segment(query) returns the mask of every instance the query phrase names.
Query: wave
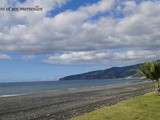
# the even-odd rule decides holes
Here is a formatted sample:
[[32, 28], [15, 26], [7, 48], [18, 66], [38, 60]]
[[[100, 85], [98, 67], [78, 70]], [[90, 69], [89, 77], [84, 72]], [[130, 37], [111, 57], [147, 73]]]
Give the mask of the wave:
[[0, 98], [9, 97], [20, 96], [25, 94], [11, 94], [9, 95], [0, 95]]

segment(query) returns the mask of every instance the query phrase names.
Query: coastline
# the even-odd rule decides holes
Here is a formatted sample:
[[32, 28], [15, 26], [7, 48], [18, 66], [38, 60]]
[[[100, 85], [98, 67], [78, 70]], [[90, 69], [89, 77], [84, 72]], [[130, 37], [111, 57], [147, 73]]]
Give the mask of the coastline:
[[[37, 94], [47, 92], [47, 93], [50, 92], [58, 94], [61, 93], [66, 93], [79, 92], [86, 91], [103, 89], [124, 86], [129, 85], [133, 85], [137, 84], [151, 82], [147, 80], [137, 79], [129, 79], [130, 81], [124, 81], [121, 83], [106, 83], [100, 85], [93, 83], [89, 85], [85, 86], [86, 85], [81, 85], [79, 86], [75, 85], [69, 86], [62, 88], [55, 89], [52, 82], [55, 82], [53, 81], [47, 81], [47, 82], [51, 82], [51, 85], [49, 86], [45, 85], [46, 82], [43, 81], [44, 83], [43, 85], [48, 87], [39, 87], [39, 88], [36, 86], [43, 86], [38, 84], [34, 87], [38, 88], [39, 89], [34, 89], [33, 90], [34, 86], [30, 85], [30, 87], [31, 89], [28, 88], [28, 84], [27, 86], [23, 83], [31, 84], [32, 82], [21, 82], [21, 84], [22, 85], [17, 85], [16, 86], [17, 82], [12, 83], [8, 83], [10, 84], [7, 89], [2, 89], [2, 91], [0, 91], [0, 98], [3, 97], [9, 97], [25, 95]], [[116, 80], [116, 82], [119, 80], [121, 81], [123, 79], [111, 79], [114, 81]], [[1, 84], [3, 84], [0, 87], [4, 84], [9, 84], [7, 83], [0, 83]], [[102, 82], [101, 81], [98, 80], [98, 83]], [[68, 81], [69, 83], [65, 82], [68, 84], [70, 83], [70, 81]], [[35, 84], [35, 82], [34, 81], [33, 83]], [[95, 82], [95, 80], [92, 81]], [[36, 82], [36, 83], [40, 83], [38, 82]], [[104, 80], [107, 81], [109, 80]], [[134, 81], [131, 80], [136, 80]], [[14, 89], [13, 87], [14, 84]], [[19, 86], [20, 86], [20, 90], [19, 87]], [[125, 80], [124, 78], [123, 80]], [[85, 83], [84, 81], [83, 83]], [[63, 82], [62, 84], [64, 84]], [[10, 88], [11, 86], [11, 90]], [[24, 89], [21, 89], [22, 88]], [[25, 89], [27, 90], [24, 90]]]
[[6, 97], [0, 97], [0, 119], [3, 120], [23, 120], [21, 119], [28, 120], [68, 120], [73, 117], [84, 114], [84, 113], [89, 112], [101, 107], [110, 105], [115, 104], [118, 102], [135, 96], [142, 95], [150, 91], [151, 89], [150, 83], [138, 83], [140, 84], [129, 85], [119, 86], [107, 88], [103, 87], [88, 89], [87, 88], [79, 91], [67, 92], [58, 92], [58, 93], [50, 91], [46, 92], [38, 93], [27, 95], [14, 96]]

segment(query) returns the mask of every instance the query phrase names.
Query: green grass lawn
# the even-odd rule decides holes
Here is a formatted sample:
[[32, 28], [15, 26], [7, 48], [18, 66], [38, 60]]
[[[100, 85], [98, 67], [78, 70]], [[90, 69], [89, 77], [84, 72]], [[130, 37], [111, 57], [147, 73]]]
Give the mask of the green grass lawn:
[[97, 110], [90, 113], [85, 114], [85, 115], [74, 118], [72, 119], [75, 120], [160, 120], [160, 96], [158, 96], [152, 93], [150, 93], [143, 96], [136, 97], [129, 100], [123, 101], [117, 104], [110, 107], [105, 107]]

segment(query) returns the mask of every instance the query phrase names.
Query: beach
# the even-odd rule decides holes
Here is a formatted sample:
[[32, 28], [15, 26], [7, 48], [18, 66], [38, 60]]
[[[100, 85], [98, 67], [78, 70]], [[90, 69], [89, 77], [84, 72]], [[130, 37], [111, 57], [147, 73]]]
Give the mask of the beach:
[[94, 110], [104, 106], [109, 106], [118, 103], [119, 101], [127, 99], [136, 96], [142, 95], [150, 91], [151, 91], [151, 84], [147, 82], [146, 83], [142, 83], [129, 85], [110, 87], [99, 87], [82, 89], [78, 91], [56, 92], [49, 91], [32, 94], [26, 95], [3, 97], [0, 98], [0, 120], [67, 120], [71, 119], [71, 118]]

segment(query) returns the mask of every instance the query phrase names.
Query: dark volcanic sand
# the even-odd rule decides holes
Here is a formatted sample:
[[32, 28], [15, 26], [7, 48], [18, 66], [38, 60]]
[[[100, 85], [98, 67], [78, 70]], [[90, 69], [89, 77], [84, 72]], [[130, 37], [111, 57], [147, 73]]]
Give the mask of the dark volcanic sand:
[[84, 90], [80, 92], [64, 93], [58, 93], [46, 92], [37, 94], [27, 95], [12, 97], [0, 98], [0, 120], [67, 120], [78, 115], [84, 114], [84, 113], [92, 111], [100, 107], [101, 107], [114, 104], [120, 101], [121, 100], [127, 99], [135, 96], [142, 95], [150, 91], [151, 91], [151, 87], [150, 83], [143, 83], [136, 85], [130, 85], [121, 87], [107, 88], [102, 87], [101, 89], [91, 90]]

